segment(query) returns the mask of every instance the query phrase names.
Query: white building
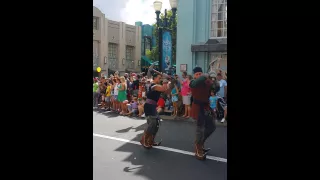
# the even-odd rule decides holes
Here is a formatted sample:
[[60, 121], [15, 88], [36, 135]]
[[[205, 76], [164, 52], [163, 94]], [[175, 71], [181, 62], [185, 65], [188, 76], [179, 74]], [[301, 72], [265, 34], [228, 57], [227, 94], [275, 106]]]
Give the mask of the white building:
[[141, 69], [140, 65], [141, 57], [141, 27], [139, 26], [128, 25], [123, 22], [119, 22], [108, 20], [102, 12], [97, 8], [93, 6], [93, 70], [94, 76], [98, 76], [96, 69], [97, 67], [101, 67], [101, 75], [107, 75], [113, 71], [119, 71], [121, 76], [126, 71], [133, 71], [137, 72]]

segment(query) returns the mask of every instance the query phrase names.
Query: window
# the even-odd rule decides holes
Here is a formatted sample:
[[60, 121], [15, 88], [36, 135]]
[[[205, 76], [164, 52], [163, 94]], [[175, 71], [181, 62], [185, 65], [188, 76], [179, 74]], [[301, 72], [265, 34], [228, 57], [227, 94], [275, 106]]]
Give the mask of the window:
[[99, 43], [97, 41], [93, 41], [93, 64], [94, 68], [98, 67], [99, 61]]
[[148, 38], [144, 39], [146, 40], [146, 51], [147, 49], [150, 50], [151, 44], [150, 39]]
[[93, 17], [93, 28], [94, 30], [98, 30], [99, 20], [99, 18], [94, 16]]
[[151, 41], [149, 40], [152, 40], [147, 37], [144, 37], [144, 39], [142, 43], [142, 47], [141, 50], [143, 55], [145, 55], [147, 50], [150, 50], [151, 46]]
[[134, 67], [134, 55], [133, 57], [134, 53], [134, 47], [132, 46], [126, 46], [126, 61], [125, 65], [126, 63], [126, 68], [128, 68], [133, 69]]
[[117, 68], [117, 44], [111, 43], [109, 43], [108, 48], [108, 52], [109, 66], [110, 68], [115, 69]]
[[211, 15], [211, 32], [210, 37], [215, 38], [227, 37], [227, 0], [212, 0]]

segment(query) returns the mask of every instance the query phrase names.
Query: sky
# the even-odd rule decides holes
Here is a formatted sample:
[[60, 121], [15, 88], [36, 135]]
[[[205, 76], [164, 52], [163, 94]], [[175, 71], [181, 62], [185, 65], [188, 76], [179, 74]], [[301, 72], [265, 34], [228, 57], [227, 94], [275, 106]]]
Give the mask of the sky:
[[[156, 15], [153, 6], [153, 2], [156, 0], [93, 0], [93, 6], [94, 6], [100, 9], [105, 15], [105, 17], [111, 20], [117, 21], [121, 21], [131, 25], [134, 25], [136, 21], [140, 21], [144, 24], [152, 24], [156, 22]], [[162, 0], [162, 7], [161, 12], [164, 12], [165, 9], [169, 10], [171, 9], [170, 5], [169, 0]]]

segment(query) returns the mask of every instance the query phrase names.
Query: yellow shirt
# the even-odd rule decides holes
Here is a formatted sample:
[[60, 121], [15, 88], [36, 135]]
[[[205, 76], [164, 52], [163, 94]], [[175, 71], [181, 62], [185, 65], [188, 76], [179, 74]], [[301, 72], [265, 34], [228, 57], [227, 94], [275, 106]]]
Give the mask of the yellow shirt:
[[107, 98], [109, 96], [111, 96], [111, 86], [109, 86], [111, 85], [107, 86], [106, 93]]

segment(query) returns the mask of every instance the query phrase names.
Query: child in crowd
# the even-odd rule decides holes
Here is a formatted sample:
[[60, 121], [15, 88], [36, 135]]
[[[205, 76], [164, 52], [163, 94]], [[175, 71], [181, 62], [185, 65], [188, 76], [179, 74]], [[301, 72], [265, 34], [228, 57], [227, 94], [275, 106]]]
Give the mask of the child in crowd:
[[111, 96], [111, 85], [108, 80], [105, 84], [106, 84], [106, 88], [105, 101], [106, 106], [105, 106], [107, 109], [107, 111], [110, 111], [111, 109], [110, 110], [111, 106], [110, 100]]
[[171, 92], [173, 105], [174, 109], [173, 115], [171, 116], [177, 116], [178, 114], [178, 109], [177, 105], [178, 99], [178, 95], [179, 91], [176, 83], [175, 82], [174, 87]]
[[128, 113], [124, 114], [130, 116], [134, 115], [138, 115], [139, 114], [138, 107], [137, 97], [133, 97], [133, 100], [129, 103], [131, 104], [126, 105], [128, 106]]
[[138, 106], [138, 110], [139, 112], [138, 117], [141, 117], [144, 113], [144, 106], [146, 99], [146, 97], [142, 97], [142, 100], [139, 100]]
[[158, 114], [164, 111], [165, 104], [164, 95], [165, 94], [161, 94], [159, 99], [157, 103], [157, 106], [156, 111], [157, 109]]
[[213, 90], [211, 90], [211, 96], [209, 97], [210, 107], [213, 111], [215, 113], [216, 113], [216, 109], [218, 101], [217, 103], [217, 101], [218, 99], [216, 95], [215, 96], [215, 91]]

